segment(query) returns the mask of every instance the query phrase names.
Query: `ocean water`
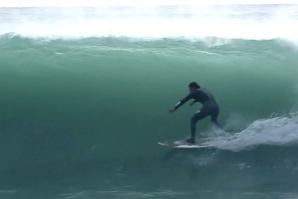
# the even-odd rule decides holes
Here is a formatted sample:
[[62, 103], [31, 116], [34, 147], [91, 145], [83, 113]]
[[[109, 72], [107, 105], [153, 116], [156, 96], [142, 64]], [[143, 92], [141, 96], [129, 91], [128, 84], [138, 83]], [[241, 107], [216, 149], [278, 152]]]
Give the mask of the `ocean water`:
[[[170, 198], [181, 199], [220, 199], [281, 198], [292, 199], [298, 197], [298, 159], [297, 155], [298, 129], [298, 77], [298, 7], [294, 5], [250, 5], [180, 6], [69, 8], [0, 8], [0, 199], [143, 199], [147, 198], [166, 199]], [[187, 85], [194, 80], [212, 92], [220, 106], [219, 120], [230, 139], [227, 143], [222, 137], [213, 142], [214, 149], [174, 149], [158, 146], [157, 141], [185, 139], [189, 134], [189, 122], [193, 113], [201, 108], [200, 104], [190, 108], [187, 103], [171, 116], [167, 112], [188, 93]], [[215, 136], [209, 119], [197, 123], [197, 136]]]

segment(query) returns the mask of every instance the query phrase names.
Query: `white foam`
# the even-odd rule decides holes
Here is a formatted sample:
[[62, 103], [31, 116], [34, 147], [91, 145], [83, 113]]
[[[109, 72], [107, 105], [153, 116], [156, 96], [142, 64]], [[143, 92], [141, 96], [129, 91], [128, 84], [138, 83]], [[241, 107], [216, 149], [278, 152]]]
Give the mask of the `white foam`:
[[235, 151], [243, 150], [262, 145], [273, 145], [277, 146], [286, 145], [294, 145], [298, 144], [298, 114], [294, 114], [289, 117], [276, 117], [268, 119], [258, 120], [255, 121], [244, 130], [229, 137], [229, 139], [221, 138], [211, 141], [212, 145], [218, 148], [223, 149]]
[[243, 4], [271, 4], [269, 5], [276, 4], [289, 4], [298, 3], [293, 0], [276, 0], [273, 2], [270, 0], [260, 0], [256, 1], [248, 0], [226, 0], [222, 1], [214, 0], [203, 0], [199, 1], [195, 0], [158, 0], [160, 1], [144, 0], [141, 1], [137, 0], [113, 0], [105, 1], [83, 0], [85, 1], [77, 0], [68, 1], [54, 0], [41, 0], [37, 1], [33, 0], [12, 0], [0, 2], [0, 7], [43, 7], [47, 6], [58, 7], [63, 7], [78, 6], [82, 7], [105, 6], [150, 6], [173, 5], [210, 5]]
[[298, 7], [294, 5], [282, 6], [242, 6], [230, 5], [217, 7], [213, 6], [185, 6], [163, 7], [139, 7], [125, 8], [113, 7], [83, 8], [7, 8], [0, 10], [0, 35], [11, 33], [28, 37], [39, 38], [37, 37], [56, 38], [73, 39], [89, 37], [126, 37], [155, 39], [166, 38], [174, 38], [203, 39], [207, 37], [215, 37], [227, 39], [247, 39], [260, 40], [281, 38], [291, 41], [297, 41], [298, 35], [298, 16]]

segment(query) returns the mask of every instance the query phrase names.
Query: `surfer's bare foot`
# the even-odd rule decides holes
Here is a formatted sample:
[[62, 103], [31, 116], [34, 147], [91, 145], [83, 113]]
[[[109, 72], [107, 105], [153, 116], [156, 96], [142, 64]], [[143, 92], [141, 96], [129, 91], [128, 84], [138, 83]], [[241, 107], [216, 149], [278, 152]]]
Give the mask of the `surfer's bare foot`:
[[195, 142], [195, 139], [193, 138], [189, 138], [185, 141], [192, 144], [196, 143]]

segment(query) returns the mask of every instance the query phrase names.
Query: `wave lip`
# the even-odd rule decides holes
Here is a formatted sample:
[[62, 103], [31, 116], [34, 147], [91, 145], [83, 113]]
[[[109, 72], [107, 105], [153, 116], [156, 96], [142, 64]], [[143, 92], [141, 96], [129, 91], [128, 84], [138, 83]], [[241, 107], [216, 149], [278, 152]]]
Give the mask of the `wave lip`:
[[292, 28], [298, 26], [298, 16], [295, 5], [287, 6], [275, 5], [277, 6], [243, 5], [231, 5], [229, 6], [173, 6], [151, 7], [133, 7], [121, 8], [117, 7], [81, 8], [4, 8], [0, 9], [0, 14], [3, 18], [0, 22], [0, 35], [4, 35], [10, 33], [26, 37], [41, 38], [56, 38], [73, 39], [91, 37], [118, 37], [147, 38], [151, 39], [172, 38], [201, 39], [207, 37], [214, 37], [232, 39], [266, 40], [280, 38], [293, 41], [297, 41], [298, 30]]
[[202, 1], [190, 0], [170, 0], [150, 1], [146, 1], [124, 0], [126, 1], [111, 0], [106, 2], [104, 1], [100, 1], [96, 2], [91, 0], [79, 1], [74, 1], [70, 4], [66, 2], [56, 1], [57, 0], [46, 2], [42, 2], [38, 3], [27, 0], [21, 2], [15, 1], [3, 2], [0, 3], [0, 7], [40, 7], [44, 6], [63, 7], [68, 7], [70, 6], [75, 7], [79, 6], [80, 7], [94, 7], [119, 6], [123, 7], [128, 6], [142, 6], [140, 7], [148, 6], [152, 6], [175, 5], [193, 5], [191, 6], [200, 5], [216, 5], [239, 4], [271, 4], [269, 5], [276, 4], [291, 4], [293, 1], [284, 1], [277, 0], [273, 2], [266, 0], [261, 0], [257, 2], [259, 3], [252, 2], [245, 0], [226, 0], [223, 2], [219, 2], [215, 0]]

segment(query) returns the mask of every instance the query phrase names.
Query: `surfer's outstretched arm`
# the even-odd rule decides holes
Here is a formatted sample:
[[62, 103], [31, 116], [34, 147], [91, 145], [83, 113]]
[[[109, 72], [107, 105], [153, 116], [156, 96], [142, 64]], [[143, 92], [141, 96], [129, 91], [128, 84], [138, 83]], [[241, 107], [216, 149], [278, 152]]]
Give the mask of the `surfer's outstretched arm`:
[[176, 110], [186, 102], [192, 98], [193, 96], [193, 94], [191, 93], [189, 94], [175, 105], [174, 108], [169, 111], [170, 112], [174, 112]]

